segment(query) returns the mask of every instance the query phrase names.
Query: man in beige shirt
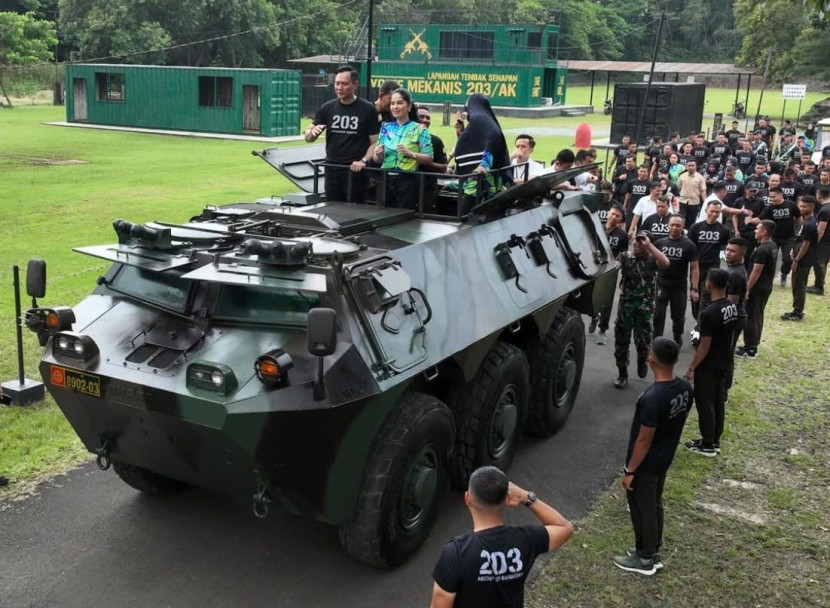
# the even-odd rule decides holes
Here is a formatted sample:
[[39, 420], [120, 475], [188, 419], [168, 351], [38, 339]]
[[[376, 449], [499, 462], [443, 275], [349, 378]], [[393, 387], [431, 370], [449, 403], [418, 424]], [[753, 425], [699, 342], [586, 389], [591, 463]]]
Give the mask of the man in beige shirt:
[[706, 199], [706, 185], [704, 177], [696, 171], [697, 167], [695, 161], [689, 160], [685, 166], [685, 172], [680, 175], [677, 182], [679, 193], [680, 210], [679, 215], [686, 219], [686, 226], [690, 227], [696, 220], [701, 203]]

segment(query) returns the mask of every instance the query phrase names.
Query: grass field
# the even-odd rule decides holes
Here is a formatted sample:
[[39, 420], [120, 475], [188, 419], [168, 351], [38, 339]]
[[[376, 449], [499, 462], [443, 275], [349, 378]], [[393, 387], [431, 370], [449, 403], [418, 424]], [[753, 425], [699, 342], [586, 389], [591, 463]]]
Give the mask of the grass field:
[[[736, 389], [731, 393], [723, 457], [705, 462], [680, 452], [669, 483], [665, 571], [647, 581], [614, 569], [609, 558], [631, 544], [630, 524], [617, 483], [600, 498], [594, 511], [581, 522], [577, 534], [534, 585], [527, 603], [532, 606], [830, 606], [828, 571], [830, 539], [826, 505], [830, 503], [827, 390], [830, 380], [830, 311], [825, 300], [809, 295], [806, 321], [789, 326], [776, 319], [789, 308], [789, 290], [776, 290], [769, 307], [765, 342], [758, 360], [740, 362]], [[45, 303], [73, 305], [90, 292], [105, 266], [94, 259], [70, 252], [74, 246], [114, 242], [113, 219], [185, 221], [205, 205], [252, 199], [291, 191], [295, 188], [250, 153], [252, 143], [52, 127], [42, 122], [63, 120], [63, 107], [22, 106], [0, 113], [0, 380], [16, 378], [15, 333], [11, 268], [37, 256], [47, 260], [49, 281]], [[10, 475], [13, 485], [0, 491], [0, 499], [22, 494], [37, 481], [89, 458], [50, 397], [29, 408], [0, 408], [0, 474]], [[596, 132], [609, 129], [609, 118], [597, 114], [578, 119], [502, 120], [504, 129], [572, 130], [585, 119]], [[560, 148], [572, 145], [572, 136], [538, 136], [537, 158], [548, 161]], [[33, 334], [24, 332], [26, 372], [34, 378], [41, 351]], [[707, 98], [729, 110], [734, 92], [709, 92]], [[763, 111], [774, 115], [775, 94], [767, 91]], [[435, 128], [450, 147], [455, 137], [450, 128]], [[572, 88], [569, 101], [576, 104], [586, 91]], [[686, 433], [691, 437], [697, 421], [692, 418]]]

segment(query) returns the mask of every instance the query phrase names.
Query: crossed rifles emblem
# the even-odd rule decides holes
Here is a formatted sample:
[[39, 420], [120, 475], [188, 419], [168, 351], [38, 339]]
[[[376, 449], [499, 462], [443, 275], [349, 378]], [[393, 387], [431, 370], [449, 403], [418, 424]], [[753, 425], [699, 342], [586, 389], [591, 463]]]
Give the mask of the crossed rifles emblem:
[[432, 60], [432, 55], [429, 51], [429, 46], [420, 37], [425, 33], [425, 29], [419, 33], [410, 30], [410, 32], [413, 36], [413, 39], [405, 44], [403, 52], [400, 54], [400, 58], [404, 58], [407, 55], [415, 52], [419, 52], [426, 55], [428, 59]]

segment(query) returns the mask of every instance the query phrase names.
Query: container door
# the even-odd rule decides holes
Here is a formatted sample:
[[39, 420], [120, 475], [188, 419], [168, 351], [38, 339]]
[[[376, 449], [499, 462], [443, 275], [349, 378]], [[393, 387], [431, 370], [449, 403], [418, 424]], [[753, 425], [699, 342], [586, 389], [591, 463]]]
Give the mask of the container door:
[[259, 87], [252, 85], [243, 85], [243, 131], [260, 133], [260, 102]]
[[83, 78], [74, 78], [73, 81], [74, 117], [74, 121], [88, 121], [87, 94], [86, 80]]

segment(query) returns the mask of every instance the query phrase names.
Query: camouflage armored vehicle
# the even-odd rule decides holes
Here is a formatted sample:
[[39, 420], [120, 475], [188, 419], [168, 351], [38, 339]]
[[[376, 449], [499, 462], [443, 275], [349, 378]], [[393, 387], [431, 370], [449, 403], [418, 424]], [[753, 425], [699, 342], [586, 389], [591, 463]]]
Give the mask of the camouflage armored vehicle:
[[[72, 308], [33, 307], [26, 314], [26, 324], [40, 335], [45, 350], [39, 371], [59, 406], [101, 468], [112, 467], [127, 484], [149, 494], [168, 494], [191, 484], [252, 499], [254, 512], [263, 517], [273, 507], [338, 525], [343, 546], [355, 559], [380, 567], [396, 566], [415, 552], [430, 532], [449, 481], [463, 487], [471, 470], [485, 463], [508, 468], [524, 432], [550, 436], [564, 423], [574, 404], [583, 368], [585, 337], [580, 313], [592, 315], [613, 295], [616, 267], [595, 212], [602, 195], [568, 192], [544, 200], [551, 185], [572, 173], [547, 175], [506, 191], [475, 207], [467, 219], [424, 217], [413, 211], [372, 205], [319, 202], [297, 207], [263, 201], [209, 207], [186, 224], [114, 222], [115, 244], [78, 248], [79, 252], [113, 262], [91, 295]], [[26, 280], [32, 297], [43, 297], [45, 276], [34, 263]]]

